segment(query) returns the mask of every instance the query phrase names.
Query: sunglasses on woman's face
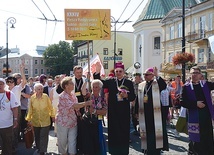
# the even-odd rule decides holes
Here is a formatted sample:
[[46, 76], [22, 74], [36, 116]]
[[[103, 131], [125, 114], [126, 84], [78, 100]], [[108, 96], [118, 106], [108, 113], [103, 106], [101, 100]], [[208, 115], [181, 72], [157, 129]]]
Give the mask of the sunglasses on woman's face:
[[14, 83], [14, 81], [9, 81], [11, 80], [7, 81], [5, 82], [7, 83]]

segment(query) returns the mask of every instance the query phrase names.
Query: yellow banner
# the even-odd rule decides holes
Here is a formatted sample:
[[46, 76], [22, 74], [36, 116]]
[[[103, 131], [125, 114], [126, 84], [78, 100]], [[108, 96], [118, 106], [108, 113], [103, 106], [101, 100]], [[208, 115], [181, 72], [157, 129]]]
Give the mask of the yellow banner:
[[68, 40], [110, 40], [111, 38], [110, 11], [110, 9], [65, 9], [65, 39]]

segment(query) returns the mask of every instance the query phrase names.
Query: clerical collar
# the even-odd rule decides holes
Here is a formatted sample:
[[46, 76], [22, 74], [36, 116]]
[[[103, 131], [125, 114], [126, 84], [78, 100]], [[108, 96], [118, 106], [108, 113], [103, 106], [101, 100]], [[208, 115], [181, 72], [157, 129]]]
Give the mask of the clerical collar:
[[78, 79], [75, 77], [76, 82], [77, 81], [79, 81], [83, 78]]
[[121, 81], [125, 78], [118, 79], [117, 77], [115, 78], [119, 81]]

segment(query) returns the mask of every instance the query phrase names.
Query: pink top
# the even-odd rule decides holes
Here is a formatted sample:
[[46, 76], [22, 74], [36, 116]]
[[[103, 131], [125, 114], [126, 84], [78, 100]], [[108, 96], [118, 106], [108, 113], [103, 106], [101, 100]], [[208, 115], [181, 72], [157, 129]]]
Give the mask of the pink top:
[[67, 93], [63, 91], [59, 96], [59, 101], [57, 113], [56, 118], [56, 123], [60, 124], [62, 126], [66, 127], [71, 128], [77, 125], [77, 119], [73, 105], [76, 103], [78, 103], [77, 97], [72, 93], [71, 94], [67, 94]]

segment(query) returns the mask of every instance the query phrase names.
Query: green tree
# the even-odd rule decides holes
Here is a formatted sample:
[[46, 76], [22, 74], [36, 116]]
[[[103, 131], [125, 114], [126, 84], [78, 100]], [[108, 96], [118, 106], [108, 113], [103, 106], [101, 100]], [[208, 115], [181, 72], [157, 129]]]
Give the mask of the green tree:
[[49, 46], [46, 50], [43, 55], [44, 57], [45, 62], [45, 66], [50, 68], [50, 75], [54, 76], [59, 74], [63, 74], [70, 75], [70, 71], [72, 70], [73, 66], [73, 51], [71, 45], [70, 47], [70, 43], [63, 41], [59, 41], [59, 44], [53, 44]]
[[74, 54], [77, 54], [78, 50], [78, 45], [86, 41], [82, 40], [75, 40], [73, 41], [72, 42], [72, 48], [74, 52]]

